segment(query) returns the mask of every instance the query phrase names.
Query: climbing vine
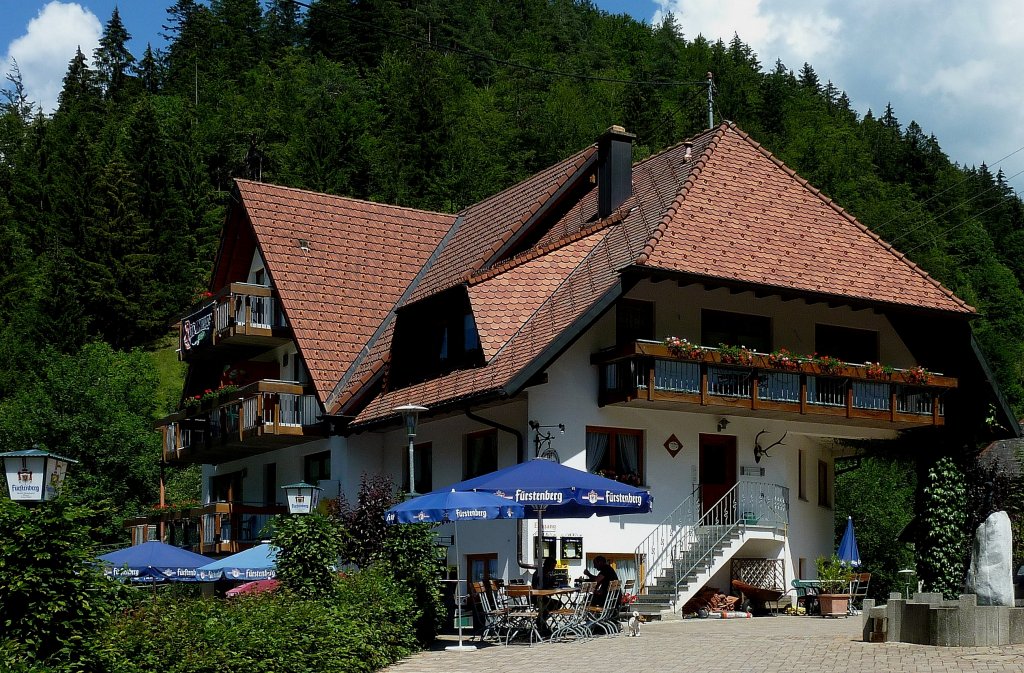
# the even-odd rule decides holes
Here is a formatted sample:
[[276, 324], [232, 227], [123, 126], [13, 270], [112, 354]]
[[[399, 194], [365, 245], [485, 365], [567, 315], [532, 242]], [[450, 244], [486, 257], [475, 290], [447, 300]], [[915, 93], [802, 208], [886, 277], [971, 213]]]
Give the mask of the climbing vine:
[[954, 598], [961, 593], [966, 572], [967, 526], [967, 487], [964, 472], [950, 456], [939, 459], [927, 472], [923, 492], [917, 550], [917, 569], [927, 591], [940, 592], [947, 598]]

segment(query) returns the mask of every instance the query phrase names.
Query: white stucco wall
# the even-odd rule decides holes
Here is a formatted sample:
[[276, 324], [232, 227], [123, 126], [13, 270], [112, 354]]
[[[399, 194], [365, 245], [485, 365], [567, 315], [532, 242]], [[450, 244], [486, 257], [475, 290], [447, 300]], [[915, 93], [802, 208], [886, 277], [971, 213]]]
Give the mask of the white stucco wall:
[[[696, 484], [699, 438], [702, 433], [734, 435], [737, 443], [737, 472], [744, 466], [764, 467], [764, 477], [750, 477], [789, 488], [790, 520], [785, 543], [760, 541], [743, 549], [739, 555], [786, 559], [786, 582], [797, 576], [799, 559], [805, 559], [805, 576], [813, 577], [815, 557], [833, 552], [833, 509], [818, 505], [818, 460], [828, 464], [830, 500], [834, 499], [833, 438], [887, 438], [895, 435], [889, 428], [856, 427], [805, 421], [790, 414], [771, 419], [767, 414], [682, 404], [668, 410], [637, 406], [597, 406], [598, 371], [590, 362], [591, 354], [615, 344], [615, 311], [606, 314], [547, 369], [547, 383], [531, 386], [515, 399], [474, 412], [522, 432], [528, 458], [533, 455], [533, 435], [527, 423], [533, 419], [543, 425], [565, 424], [564, 436], [555, 429], [552, 444], [564, 464], [584, 470], [587, 426], [641, 429], [644, 435], [644, 477], [656, 500], [651, 514], [582, 519], [545, 520], [546, 536], [583, 536], [585, 557], [598, 553], [629, 554], [677, 505], [690, 496]], [[878, 330], [881, 361], [898, 366], [914, 365], [913, 359], [884, 316], [868, 311], [753, 296], [666, 283], [640, 283], [628, 297], [656, 301], [656, 329], [659, 336], [672, 334], [698, 340], [701, 307], [772, 316], [775, 344], [799, 353], [814, 351], [814, 325], [820, 323]], [[246, 500], [262, 497], [263, 464], [277, 462], [278, 485], [302, 479], [303, 456], [331, 449], [331, 475], [354, 503], [362, 474], [384, 472], [401, 485], [408, 445], [404, 430], [396, 425], [383, 430], [321, 440], [204, 470], [204, 498], [208, 493], [209, 477], [249, 467], [243, 485]], [[434, 489], [462, 480], [465, 435], [489, 428], [455, 411], [441, 419], [422, 418], [415, 443], [432, 443]], [[478, 522], [461, 525], [459, 565], [463, 568], [468, 554], [498, 553], [498, 573], [507, 578], [527, 576], [515, 564], [516, 555], [532, 556], [532, 547], [520, 539], [518, 522]], [[515, 464], [517, 449], [514, 435], [498, 430], [498, 468]], [[786, 438], [756, 465], [753, 453], [755, 437], [763, 430], [762, 446]], [[798, 497], [799, 451], [806, 455], [806, 500]], [[674, 458], [663, 446], [670, 435], [675, 435], [684, 447]], [[582, 562], [570, 563], [570, 577], [580, 576]], [[524, 528], [527, 541], [537, 533], [535, 522]], [[730, 422], [720, 434], [716, 425], [724, 417]], [[451, 525], [439, 528], [438, 535], [452, 535]], [[449, 549], [449, 564], [457, 562], [454, 549]]]

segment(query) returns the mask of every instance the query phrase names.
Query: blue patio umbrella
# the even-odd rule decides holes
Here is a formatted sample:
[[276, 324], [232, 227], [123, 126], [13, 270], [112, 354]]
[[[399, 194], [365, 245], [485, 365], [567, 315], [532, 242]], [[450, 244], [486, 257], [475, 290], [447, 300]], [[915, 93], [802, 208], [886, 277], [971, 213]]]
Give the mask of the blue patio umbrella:
[[203, 581], [215, 581], [222, 578], [230, 580], [247, 581], [273, 579], [276, 573], [276, 566], [277, 548], [267, 543], [263, 543], [249, 549], [204, 565], [198, 568], [198, 580]]
[[852, 516], [848, 516], [848, 520], [846, 528], [838, 549], [838, 557], [841, 562], [852, 567], [858, 567], [861, 562], [860, 556], [855, 536], [854, 527], [852, 521]]
[[538, 519], [538, 538], [536, 548], [537, 565], [541, 566], [543, 520], [545, 516], [556, 518], [587, 518], [594, 515], [605, 516], [652, 512], [653, 498], [649, 491], [567, 466], [542, 458], [535, 459], [448, 486], [457, 491], [487, 491], [525, 507], [525, 517]]
[[[451, 522], [455, 524], [456, 582], [460, 582], [458, 522], [470, 521], [525, 518], [525, 506], [487, 492], [439, 490], [405, 501], [394, 506], [385, 512], [385, 521], [389, 524], [443, 522]], [[452, 651], [462, 651], [475, 650], [475, 646], [462, 644], [462, 619], [459, 623], [459, 646], [450, 646], [445, 649]]]
[[209, 558], [193, 552], [157, 541], [150, 541], [143, 544], [129, 547], [99, 556], [98, 560], [104, 563], [104, 573], [112, 577], [129, 579], [133, 581], [168, 581], [189, 582], [198, 581], [198, 568], [210, 562]]

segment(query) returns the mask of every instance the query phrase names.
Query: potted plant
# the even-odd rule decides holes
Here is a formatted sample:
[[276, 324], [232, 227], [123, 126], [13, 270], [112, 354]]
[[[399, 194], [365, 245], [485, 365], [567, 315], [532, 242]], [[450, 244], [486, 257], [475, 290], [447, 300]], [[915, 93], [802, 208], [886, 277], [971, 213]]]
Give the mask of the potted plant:
[[850, 573], [835, 555], [828, 557], [821, 556], [816, 559], [817, 576], [819, 592], [818, 599], [822, 617], [832, 617], [847, 616], [850, 597], [849, 590]]
[[813, 354], [812, 360], [822, 374], [833, 376], [841, 374], [844, 368], [846, 363], [835, 357], [828, 355], [823, 355]]
[[865, 365], [865, 374], [868, 379], [883, 380], [890, 380], [895, 368], [889, 365], [886, 365], [876, 362], [867, 362]]
[[726, 364], [735, 364], [749, 367], [753, 365], [754, 359], [754, 352], [744, 346], [737, 346], [720, 343], [717, 350], [721, 363]]
[[780, 348], [768, 354], [767, 359], [769, 366], [776, 369], [789, 370], [796, 370], [800, 369], [801, 363], [801, 359], [785, 348]]
[[907, 383], [913, 385], [926, 385], [930, 376], [930, 372], [922, 366], [919, 365], [902, 371], [903, 380]]
[[674, 357], [695, 360], [702, 360], [704, 356], [704, 351], [702, 347], [686, 339], [673, 336], [668, 336], [664, 342], [669, 351]]

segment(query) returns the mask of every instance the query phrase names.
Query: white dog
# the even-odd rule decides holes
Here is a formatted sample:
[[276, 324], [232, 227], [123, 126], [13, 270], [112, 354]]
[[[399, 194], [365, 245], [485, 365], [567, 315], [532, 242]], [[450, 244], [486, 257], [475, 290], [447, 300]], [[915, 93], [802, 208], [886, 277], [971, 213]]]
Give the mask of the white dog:
[[631, 616], [628, 621], [627, 628], [628, 631], [627, 636], [639, 636], [640, 624], [645, 621], [644, 617], [637, 611], [633, 611]]

